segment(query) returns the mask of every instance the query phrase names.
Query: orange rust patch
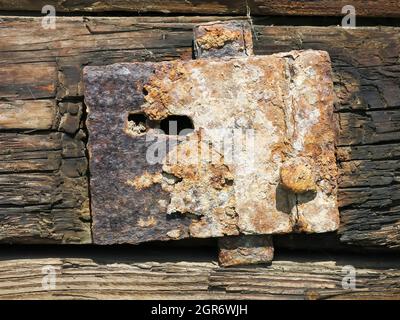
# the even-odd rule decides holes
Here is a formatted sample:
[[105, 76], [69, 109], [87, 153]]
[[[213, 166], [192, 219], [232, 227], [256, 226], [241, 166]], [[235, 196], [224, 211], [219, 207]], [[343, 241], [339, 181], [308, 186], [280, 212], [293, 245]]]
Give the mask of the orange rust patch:
[[218, 190], [222, 189], [222, 188], [230, 182], [233, 182], [234, 178], [232, 174], [226, 165], [217, 164], [213, 164], [208, 168], [211, 172], [210, 181], [210, 185], [214, 188]]
[[169, 64], [164, 64], [156, 71], [154, 76], [151, 77], [148, 83], [143, 86], [147, 93], [144, 97], [146, 102], [142, 109], [151, 120], [160, 120], [168, 116], [169, 112], [167, 107], [171, 102], [171, 98], [169, 94], [171, 90], [174, 86], [174, 82], [178, 81], [182, 77], [185, 72], [185, 70], [183, 66], [173, 62]]
[[230, 266], [248, 264], [270, 263], [273, 259], [274, 251], [271, 236], [255, 236], [249, 235], [245, 237], [226, 237], [219, 239], [220, 252], [219, 253], [219, 261], [222, 266]]
[[127, 184], [134, 187], [136, 190], [140, 190], [148, 188], [152, 185], [156, 183], [161, 183], [162, 177], [163, 176], [159, 173], [153, 174], [146, 172], [141, 176], [135, 178], [135, 179], [126, 181]]
[[201, 36], [196, 40], [200, 47], [206, 50], [213, 48], [219, 48], [224, 46], [226, 42], [233, 42], [237, 40], [242, 36], [242, 32], [230, 30], [226, 29], [221, 26], [210, 26], [204, 28], [206, 32], [205, 35]]
[[305, 161], [296, 161], [283, 164], [280, 170], [281, 183], [286, 189], [290, 190], [295, 193], [303, 193], [309, 191], [315, 191], [316, 189], [315, 177], [313, 173], [314, 169], [311, 164]]
[[147, 218], [149, 219], [144, 219], [140, 218], [137, 224], [140, 227], [146, 228], [147, 227], [151, 227], [155, 225], [156, 224], [156, 220], [155, 218], [151, 216], [151, 217]]
[[169, 173], [179, 178], [186, 179], [194, 181], [199, 179], [199, 173], [197, 167], [197, 165], [190, 165], [192, 164], [182, 165], [177, 164], [173, 165], [170, 165], [168, 168]]
[[54, 92], [55, 91], [55, 87], [54, 84], [49, 84], [47, 85], [37, 86], [37, 88], [42, 90], [50, 92]]

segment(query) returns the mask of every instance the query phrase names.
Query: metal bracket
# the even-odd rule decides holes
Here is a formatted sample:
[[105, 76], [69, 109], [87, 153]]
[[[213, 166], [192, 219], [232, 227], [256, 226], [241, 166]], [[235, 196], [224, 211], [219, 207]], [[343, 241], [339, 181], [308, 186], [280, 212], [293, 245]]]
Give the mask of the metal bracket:
[[[244, 20], [225, 23], [214, 23], [196, 27], [194, 31], [196, 60], [114, 64], [103, 67], [88, 67], [84, 68], [85, 101], [88, 108], [87, 126], [89, 131], [90, 178], [93, 240], [96, 244], [137, 243], [155, 240], [168, 240], [192, 237], [224, 237], [221, 243], [220, 262], [225, 265], [270, 261], [273, 253], [270, 235], [295, 232], [326, 232], [338, 229], [339, 217], [336, 200], [337, 178], [333, 113], [333, 88], [329, 55], [323, 51], [294, 51], [266, 56], [253, 56], [250, 26]], [[245, 234], [253, 237], [242, 238]]]

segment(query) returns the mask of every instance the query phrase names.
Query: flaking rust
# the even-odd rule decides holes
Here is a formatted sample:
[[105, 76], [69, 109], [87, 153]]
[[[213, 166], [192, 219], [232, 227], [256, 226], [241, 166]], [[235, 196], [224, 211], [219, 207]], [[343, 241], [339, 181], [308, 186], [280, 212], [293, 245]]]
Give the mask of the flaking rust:
[[[225, 23], [218, 22], [214, 22], [204, 25], [200, 25], [194, 28], [194, 49], [196, 58], [229, 57], [253, 56], [253, 46], [251, 26], [247, 21], [230, 21]], [[234, 237], [222, 237], [218, 239], [219, 257], [219, 263], [223, 266], [230, 266], [252, 264], [266, 264], [272, 261], [274, 252], [271, 235], [241, 235]]]
[[219, 261], [222, 266], [247, 265], [248, 264], [265, 264], [272, 261], [274, 250], [272, 242], [272, 237], [267, 235], [248, 235], [246, 236], [242, 236], [224, 237], [219, 240], [219, 245], [220, 249], [219, 254]]
[[207, 58], [251, 56], [253, 53], [252, 37], [250, 25], [244, 21], [230, 21], [228, 22], [213, 22], [195, 27], [194, 32], [194, 38], [195, 54], [196, 58]]
[[[85, 100], [88, 107], [88, 119], [93, 227], [93, 241], [98, 244], [137, 243], [153, 240], [166, 240], [193, 237], [218, 237], [244, 235], [266, 235], [295, 232], [324, 232], [336, 230], [340, 221], [336, 202], [337, 174], [334, 145], [333, 92], [330, 61], [327, 52], [309, 50], [275, 54], [267, 56], [251, 56], [252, 48], [246, 46], [247, 33], [237, 24], [232, 23], [230, 33], [224, 34], [218, 24], [196, 29], [196, 43], [203, 51], [199, 60], [120, 64], [102, 67], [88, 67], [84, 68]], [[260, 255], [270, 258], [273, 252], [269, 237], [258, 240], [233, 237], [222, 246], [220, 257], [225, 256], [228, 265], [235, 240], [245, 258], [251, 241], [259, 241]], [[158, 131], [164, 121], [174, 116], [183, 116], [192, 122], [193, 131], [181, 136]], [[217, 47], [225, 58], [203, 58]], [[129, 120], [139, 114], [142, 120]]]

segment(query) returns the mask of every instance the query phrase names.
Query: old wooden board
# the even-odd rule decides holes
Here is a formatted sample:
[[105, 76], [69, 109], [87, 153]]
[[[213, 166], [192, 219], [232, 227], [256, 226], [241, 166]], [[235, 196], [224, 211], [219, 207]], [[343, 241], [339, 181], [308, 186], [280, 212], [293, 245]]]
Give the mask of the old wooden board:
[[[400, 190], [398, 186], [399, 124], [399, 114], [397, 108], [400, 104], [398, 55], [400, 42], [399, 29], [391, 27], [346, 29], [338, 27], [270, 27], [263, 25], [266, 20], [252, 19], [257, 36], [254, 40], [255, 54], [268, 54], [296, 49], [319, 49], [328, 51], [332, 60], [335, 78], [335, 89], [339, 98], [336, 103], [338, 123], [340, 129], [338, 154], [340, 178], [338, 194], [341, 206], [341, 241], [367, 246], [375, 245], [389, 247], [398, 247], [400, 242], [398, 230], [400, 216], [398, 204]], [[157, 61], [192, 57], [192, 29], [195, 24], [221, 19], [226, 20], [230, 17], [100, 17], [96, 18], [58, 17], [56, 30], [44, 30], [41, 26], [41, 18], [19, 17], [2, 17], [1, 28], [7, 31], [0, 34], [0, 65], [13, 71], [12, 66], [33, 70], [32, 64], [42, 63], [55, 70], [58, 83], [54, 85], [58, 99], [73, 99], [83, 101], [80, 73], [83, 65], [101, 65], [114, 63], [150, 60]], [[1, 87], [0, 96], [7, 96], [6, 109], [11, 105], [22, 105], [17, 100], [30, 99], [29, 103], [43, 99], [32, 97], [29, 90], [57, 105], [54, 98], [50, 98], [54, 93], [34, 83], [44, 83], [35, 72], [23, 72], [25, 79], [19, 77], [13, 90], [9, 85]], [[44, 101], [45, 121], [39, 124], [42, 132], [29, 132], [29, 138], [39, 138], [50, 133], [42, 130], [49, 127], [52, 112]], [[29, 125], [28, 117], [35, 118], [27, 111], [26, 118], [17, 125], [20, 129], [10, 127], [17, 115], [5, 122], [9, 133], [21, 134]], [[12, 224], [15, 231], [9, 241], [30, 241], [32, 234], [24, 233], [27, 238], [18, 236], [18, 229], [28, 225], [24, 220], [14, 219]], [[7, 204], [2, 209], [2, 219], [12, 220], [15, 205]], [[18, 176], [12, 174], [7, 181], [8, 185], [18, 185]], [[29, 211], [41, 222], [44, 209]], [[13, 73], [8, 73], [2, 83], [12, 85]], [[8, 149], [12, 157], [23, 155], [13, 146]], [[45, 241], [49, 239], [48, 233], [43, 233], [36, 241]], [[31, 83], [33, 86], [22, 92], [18, 87]], [[44, 182], [37, 182], [34, 188], [45, 188]], [[36, 112], [42, 103], [36, 102], [32, 107]], [[4, 231], [3, 240], [11, 230], [9, 225]], [[48, 178], [54, 173], [42, 172]], [[64, 215], [62, 221], [66, 222], [70, 219]], [[21, 166], [28, 160], [20, 159]], [[49, 159], [42, 162], [50, 166]], [[55, 215], [49, 213], [50, 220]], [[82, 144], [78, 138], [75, 143]]]
[[[47, 61], [15, 64], [2, 61], [0, 75], [0, 207], [0, 238], [2, 242], [17, 243], [91, 243], [88, 181], [86, 176], [87, 163], [85, 142], [86, 138], [82, 120], [83, 111], [82, 103], [78, 101], [70, 102], [56, 101], [58, 82], [58, 73], [57, 64], [54, 57]], [[2, 38], [0, 42], [1, 50], [7, 51], [7, 41]]]
[[[113, 247], [96, 254], [93, 249], [81, 250], [79, 254], [72, 252], [49, 256], [32, 251], [28, 259], [20, 259], [17, 254], [3, 256], [0, 262], [0, 299], [179, 299], [297, 299], [400, 299], [400, 262], [398, 257], [369, 258], [364, 255], [315, 255], [304, 253], [278, 255], [271, 265], [248, 268], [221, 268], [211, 256], [198, 248], [195, 252], [191, 249], [158, 249], [130, 248], [120, 252]], [[342, 281], [351, 270], [356, 270], [355, 288], [343, 286]], [[55, 278], [55, 288], [42, 286], [50, 283], [50, 278], [42, 273], [50, 268], [54, 268]]]
[[[0, 102], [1, 115], [0, 126], [0, 212], [1, 220], [0, 237], [3, 242], [72, 243], [87, 243], [91, 241], [89, 203], [86, 173], [87, 167], [87, 161], [85, 152], [84, 135], [82, 130], [74, 136], [75, 132], [79, 131], [81, 104], [56, 104], [54, 100], [12, 100]], [[69, 109], [73, 114], [67, 113]]]
[[400, 17], [400, 6], [397, 0], [352, 0], [351, 3], [345, 0], [337, 0], [333, 1], [325, 0], [299, 0], [295, 1], [285, 0], [237, 0], [233, 1], [225, 0], [176, 0], [170, 1], [122, 0], [116, 1], [94, 0], [78, 2], [71, 2], [60, 0], [16, 0], [10, 1], [4, 0], [0, 0], [0, 10], [20, 11], [32, 11], [41, 12], [43, 6], [48, 5], [53, 5], [58, 12], [109, 12], [113, 11], [120, 12], [148, 13], [177, 14], [207, 14], [212, 15], [216, 14], [223, 15], [245, 14], [250, 13], [254, 15], [292, 15], [315, 16], [339, 16], [343, 15], [342, 8], [349, 4], [355, 7], [357, 15], [361, 17]]
[[35, 135], [10, 132], [1, 132], [0, 137], [0, 217], [1, 222], [0, 237], [2, 242], [16, 243], [20, 242], [33, 243], [86, 243], [91, 242], [89, 205], [86, 172], [87, 163], [84, 153], [84, 145], [61, 132], [53, 132]]

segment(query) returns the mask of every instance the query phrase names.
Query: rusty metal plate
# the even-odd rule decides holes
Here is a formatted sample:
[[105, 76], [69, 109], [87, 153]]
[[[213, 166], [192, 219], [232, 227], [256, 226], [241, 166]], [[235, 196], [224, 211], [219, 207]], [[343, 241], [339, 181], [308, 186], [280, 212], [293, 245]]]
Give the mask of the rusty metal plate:
[[[339, 222], [336, 200], [336, 183], [337, 171], [334, 150], [333, 89], [329, 56], [326, 52], [307, 50], [272, 55], [225, 59], [119, 64], [103, 67], [88, 67], [84, 68], [85, 99], [88, 109], [89, 146], [93, 227], [93, 241], [98, 244], [137, 243], [152, 240], [165, 240], [189, 237], [221, 237], [226, 235], [287, 233], [292, 232], [323, 232], [336, 230]], [[178, 121], [178, 128], [189, 121], [194, 130], [185, 130], [183, 136], [164, 123], [170, 119]], [[160, 132], [160, 128], [171, 132]]]

